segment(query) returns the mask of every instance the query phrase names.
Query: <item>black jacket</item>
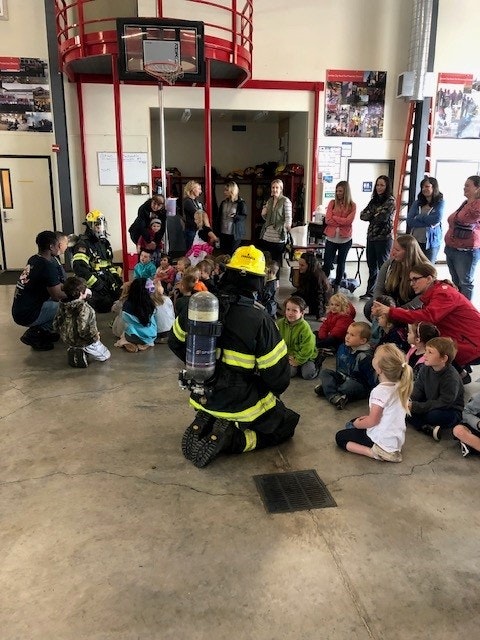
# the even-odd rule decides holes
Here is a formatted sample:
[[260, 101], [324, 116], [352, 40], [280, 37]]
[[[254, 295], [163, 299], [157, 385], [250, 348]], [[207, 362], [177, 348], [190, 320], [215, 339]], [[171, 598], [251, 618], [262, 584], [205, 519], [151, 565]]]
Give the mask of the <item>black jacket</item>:
[[156, 212], [152, 211], [151, 206], [152, 198], [150, 198], [139, 207], [136, 218], [128, 230], [131, 239], [136, 245], [140, 237], [143, 237], [146, 242], [150, 242], [149, 230], [149, 226], [152, 219], [158, 218], [161, 223], [160, 231], [155, 236], [155, 242], [160, 242], [163, 238], [165, 232], [166, 220], [166, 209], [160, 209]]

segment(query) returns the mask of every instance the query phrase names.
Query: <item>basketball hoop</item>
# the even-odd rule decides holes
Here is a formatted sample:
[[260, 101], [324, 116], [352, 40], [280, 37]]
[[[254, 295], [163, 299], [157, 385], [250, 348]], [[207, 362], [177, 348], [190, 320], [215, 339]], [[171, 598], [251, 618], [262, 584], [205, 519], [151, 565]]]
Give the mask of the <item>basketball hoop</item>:
[[166, 61], [151, 62], [144, 64], [144, 71], [157, 79], [159, 83], [166, 83], [172, 86], [178, 79], [183, 77], [184, 73], [182, 66], [179, 62], [175, 62], [168, 60], [164, 60]]

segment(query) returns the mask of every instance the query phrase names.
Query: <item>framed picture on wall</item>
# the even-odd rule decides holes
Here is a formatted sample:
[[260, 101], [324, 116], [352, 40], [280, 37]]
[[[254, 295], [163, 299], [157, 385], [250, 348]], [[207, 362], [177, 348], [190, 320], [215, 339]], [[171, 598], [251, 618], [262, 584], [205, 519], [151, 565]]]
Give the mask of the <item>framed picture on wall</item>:
[[0, 0], [0, 19], [6, 20], [8, 19], [7, 0]]

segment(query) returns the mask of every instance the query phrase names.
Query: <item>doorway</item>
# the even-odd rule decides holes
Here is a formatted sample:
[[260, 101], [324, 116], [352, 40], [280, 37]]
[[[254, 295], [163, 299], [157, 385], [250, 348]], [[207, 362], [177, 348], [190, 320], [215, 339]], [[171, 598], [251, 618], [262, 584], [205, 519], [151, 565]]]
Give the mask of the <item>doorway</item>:
[[352, 198], [356, 205], [356, 216], [353, 223], [353, 243], [366, 245], [367, 230], [369, 223], [360, 219], [360, 212], [365, 208], [372, 197], [376, 179], [381, 175], [385, 175], [389, 177], [393, 186], [395, 164], [395, 160], [349, 160], [348, 165], [347, 179], [350, 186]]
[[1, 213], [0, 230], [1, 252], [1, 267], [5, 270], [22, 270], [30, 256], [36, 252], [35, 239], [38, 233], [44, 230], [53, 230], [55, 226], [55, 218], [51, 164], [51, 159], [47, 156], [0, 156]]

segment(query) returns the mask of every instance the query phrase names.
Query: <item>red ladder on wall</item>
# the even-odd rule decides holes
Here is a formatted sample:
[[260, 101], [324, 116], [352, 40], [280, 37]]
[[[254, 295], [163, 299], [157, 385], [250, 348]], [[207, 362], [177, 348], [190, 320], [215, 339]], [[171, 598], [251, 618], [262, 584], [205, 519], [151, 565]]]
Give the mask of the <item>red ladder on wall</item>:
[[[406, 220], [408, 205], [408, 197], [410, 186], [411, 164], [414, 128], [417, 102], [410, 102], [408, 111], [406, 133], [404, 142], [396, 200], [396, 209], [394, 221], [394, 236], [398, 236], [398, 229], [399, 225]], [[433, 126], [433, 110], [430, 104], [429, 115], [429, 123], [427, 137], [427, 143], [424, 174], [430, 174], [431, 162], [431, 145]]]

